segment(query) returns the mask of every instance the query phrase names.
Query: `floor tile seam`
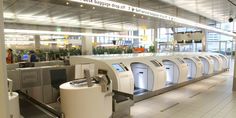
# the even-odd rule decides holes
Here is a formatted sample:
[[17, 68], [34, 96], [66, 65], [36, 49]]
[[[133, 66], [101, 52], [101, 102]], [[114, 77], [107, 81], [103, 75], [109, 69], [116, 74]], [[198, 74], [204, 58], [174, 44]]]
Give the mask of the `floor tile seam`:
[[[203, 118], [206, 114], [207, 116], [207, 113], [211, 112], [211, 111], [217, 107], [217, 106], [221, 104], [221, 102], [217, 104], [216, 104], [210, 109], [204, 113], [203, 114], [200, 118]], [[223, 101], [228, 98], [230, 97], [230, 93], [229, 95], [222, 99], [222, 101]]]
[[[231, 101], [228, 101], [225, 105], [224, 103], [223, 107], [220, 107], [216, 112], [216, 114], [212, 115], [215, 117], [218, 113], [219, 115], [220, 111], [224, 110], [232, 101], [232, 99], [229, 100]], [[227, 112], [228, 113], [230, 110]]]

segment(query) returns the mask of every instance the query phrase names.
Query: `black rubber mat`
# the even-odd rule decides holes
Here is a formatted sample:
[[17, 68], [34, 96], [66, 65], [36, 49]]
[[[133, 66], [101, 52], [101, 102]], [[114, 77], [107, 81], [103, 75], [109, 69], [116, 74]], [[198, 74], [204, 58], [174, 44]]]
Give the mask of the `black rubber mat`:
[[42, 110], [34, 105], [34, 104], [27, 100], [22, 98], [21, 96], [19, 101], [20, 103], [20, 111], [21, 115], [25, 118], [55, 118], [53, 117], [48, 114], [47, 114]]
[[148, 90], [135, 87], [134, 94], [135, 95], [144, 94], [142, 93], [148, 92]]
[[188, 80], [192, 80], [193, 78], [192, 77], [188, 77]]
[[172, 82], [166, 82], [166, 86], [171, 86], [175, 84]]

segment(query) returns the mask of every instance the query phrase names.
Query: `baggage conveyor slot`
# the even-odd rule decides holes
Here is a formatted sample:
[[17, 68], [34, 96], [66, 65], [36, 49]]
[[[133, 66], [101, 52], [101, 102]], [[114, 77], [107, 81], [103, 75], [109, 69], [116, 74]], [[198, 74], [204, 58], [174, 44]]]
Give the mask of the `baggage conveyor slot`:
[[58, 110], [59, 109], [54, 109], [52, 106], [44, 104], [40, 102], [39, 102], [33, 98], [24, 93], [20, 91], [16, 91], [19, 93], [20, 97], [19, 102], [20, 100], [20, 107], [21, 115], [25, 118], [34, 118], [32, 117], [37, 118], [37, 117], [40, 118], [64, 118], [64, 117], [63, 113]]
[[115, 91], [113, 90], [114, 95], [113, 96], [113, 118], [121, 118], [125, 117], [130, 116], [130, 108], [134, 103], [133, 99], [133, 95], [124, 93], [122, 92]]

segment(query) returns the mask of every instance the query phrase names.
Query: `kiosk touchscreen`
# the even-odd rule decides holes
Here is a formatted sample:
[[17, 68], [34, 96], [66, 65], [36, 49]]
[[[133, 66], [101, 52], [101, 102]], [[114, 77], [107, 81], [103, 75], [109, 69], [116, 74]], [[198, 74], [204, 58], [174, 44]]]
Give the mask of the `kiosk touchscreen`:
[[121, 65], [116, 63], [117, 64], [112, 64], [112, 67], [118, 72], [124, 72], [125, 70]]

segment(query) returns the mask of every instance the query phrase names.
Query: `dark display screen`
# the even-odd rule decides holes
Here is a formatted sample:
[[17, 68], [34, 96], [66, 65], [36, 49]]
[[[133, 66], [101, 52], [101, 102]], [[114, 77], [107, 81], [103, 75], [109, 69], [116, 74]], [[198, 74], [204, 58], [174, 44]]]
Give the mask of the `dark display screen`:
[[58, 69], [56, 70], [50, 70], [51, 79], [51, 83], [52, 87], [58, 89], [61, 84], [65, 83], [67, 79], [66, 70], [67, 69]]

